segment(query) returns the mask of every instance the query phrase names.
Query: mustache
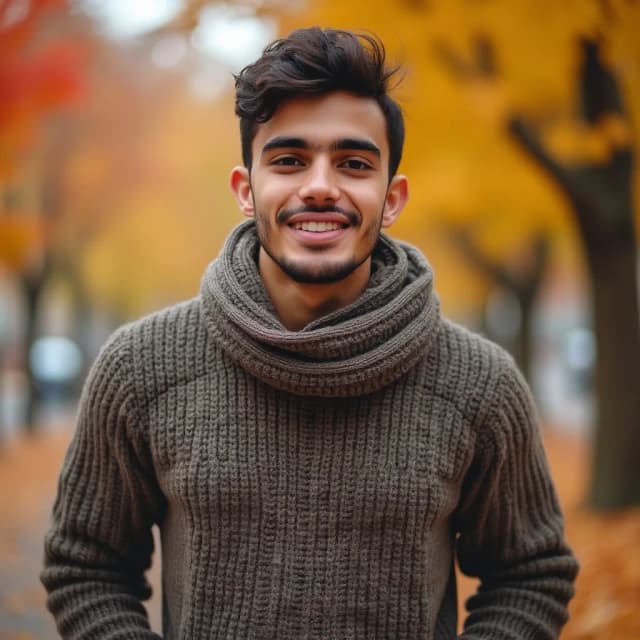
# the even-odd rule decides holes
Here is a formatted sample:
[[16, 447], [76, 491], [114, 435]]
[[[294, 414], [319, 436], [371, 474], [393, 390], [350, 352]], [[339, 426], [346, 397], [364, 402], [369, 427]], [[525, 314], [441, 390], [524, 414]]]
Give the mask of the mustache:
[[306, 213], [310, 212], [317, 213], [339, 213], [345, 216], [351, 225], [357, 226], [361, 220], [360, 215], [355, 211], [345, 209], [336, 205], [313, 205], [309, 204], [300, 206], [292, 209], [283, 209], [277, 214], [276, 221], [282, 224], [287, 224], [292, 217], [300, 213]]

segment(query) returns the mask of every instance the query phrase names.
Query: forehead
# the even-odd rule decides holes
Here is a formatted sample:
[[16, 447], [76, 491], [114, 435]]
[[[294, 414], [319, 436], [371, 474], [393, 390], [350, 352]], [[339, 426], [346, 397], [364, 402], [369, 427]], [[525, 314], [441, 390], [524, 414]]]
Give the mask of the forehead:
[[345, 92], [333, 92], [323, 96], [295, 98], [283, 103], [276, 111], [270, 120], [258, 126], [253, 143], [254, 154], [259, 154], [265, 144], [275, 137], [299, 137], [309, 142], [311, 146], [326, 147], [339, 140], [358, 138], [372, 142], [379, 147], [384, 158], [388, 155], [388, 145], [386, 133], [386, 122], [381, 108], [373, 98], [362, 97]]

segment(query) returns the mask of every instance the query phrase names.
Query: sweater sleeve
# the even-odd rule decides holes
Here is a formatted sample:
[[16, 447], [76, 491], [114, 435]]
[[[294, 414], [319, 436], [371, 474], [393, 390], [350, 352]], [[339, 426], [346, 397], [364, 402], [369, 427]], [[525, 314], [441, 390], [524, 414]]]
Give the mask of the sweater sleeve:
[[456, 522], [458, 531], [457, 554], [461, 571], [481, 579], [478, 591], [467, 601], [468, 615], [461, 638], [465, 640], [551, 640], [557, 638], [568, 617], [567, 605], [573, 594], [573, 583], [579, 567], [564, 540], [562, 516], [548, 468], [539, 430], [539, 423], [529, 389], [514, 364], [509, 359], [494, 390], [491, 406], [478, 433], [477, 454], [465, 480], [462, 502], [457, 512]]
[[144, 573], [149, 568], [153, 551], [152, 524], [158, 520], [162, 507], [162, 495], [157, 487], [148, 451], [145, 445], [133, 382], [130, 372], [126, 332], [120, 331], [103, 349], [89, 375], [82, 394], [75, 434], [66, 456], [59, 482], [51, 527], [46, 536], [44, 564], [41, 579], [48, 593], [47, 606], [55, 618], [59, 633], [64, 639], [91, 638], [128, 639], [159, 638], [151, 630], [142, 601], [150, 596], [151, 591]]

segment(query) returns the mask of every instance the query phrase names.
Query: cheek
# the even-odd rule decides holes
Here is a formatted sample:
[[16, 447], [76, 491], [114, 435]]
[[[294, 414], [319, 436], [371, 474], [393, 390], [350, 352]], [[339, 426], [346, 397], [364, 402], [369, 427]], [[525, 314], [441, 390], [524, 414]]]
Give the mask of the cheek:
[[358, 207], [362, 213], [369, 217], [379, 217], [385, 207], [386, 191], [385, 189], [366, 187], [352, 193], [353, 201]]
[[257, 203], [262, 203], [263, 207], [271, 208], [280, 206], [289, 199], [293, 190], [291, 186], [275, 177], [261, 182], [256, 181], [254, 195]]

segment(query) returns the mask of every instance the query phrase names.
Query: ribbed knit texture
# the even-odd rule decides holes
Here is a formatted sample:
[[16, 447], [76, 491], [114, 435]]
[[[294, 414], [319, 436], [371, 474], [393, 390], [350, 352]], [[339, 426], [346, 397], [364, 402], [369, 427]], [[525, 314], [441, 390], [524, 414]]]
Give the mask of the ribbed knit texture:
[[239, 226], [205, 276], [200, 297], [122, 328], [104, 347], [85, 385], [76, 432], [63, 467], [52, 527], [46, 538], [43, 581], [49, 593], [48, 605], [64, 638], [152, 638], [140, 601], [150, 593], [143, 577], [153, 548], [150, 526], [158, 522], [162, 535], [164, 638], [267, 639], [443, 640], [456, 637], [456, 607], [452, 563], [456, 547], [462, 569], [483, 579], [483, 588], [469, 603], [470, 613], [463, 639], [555, 639], [565, 619], [577, 565], [563, 541], [561, 515], [549, 476], [530, 395], [511, 359], [495, 346], [440, 318], [429, 266], [414, 248], [383, 238], [376, 249], [371, 284], [358, 302], [295, 333], [285, 331], [275, 316], [255, 268], [256, 236], [251, 224]]

